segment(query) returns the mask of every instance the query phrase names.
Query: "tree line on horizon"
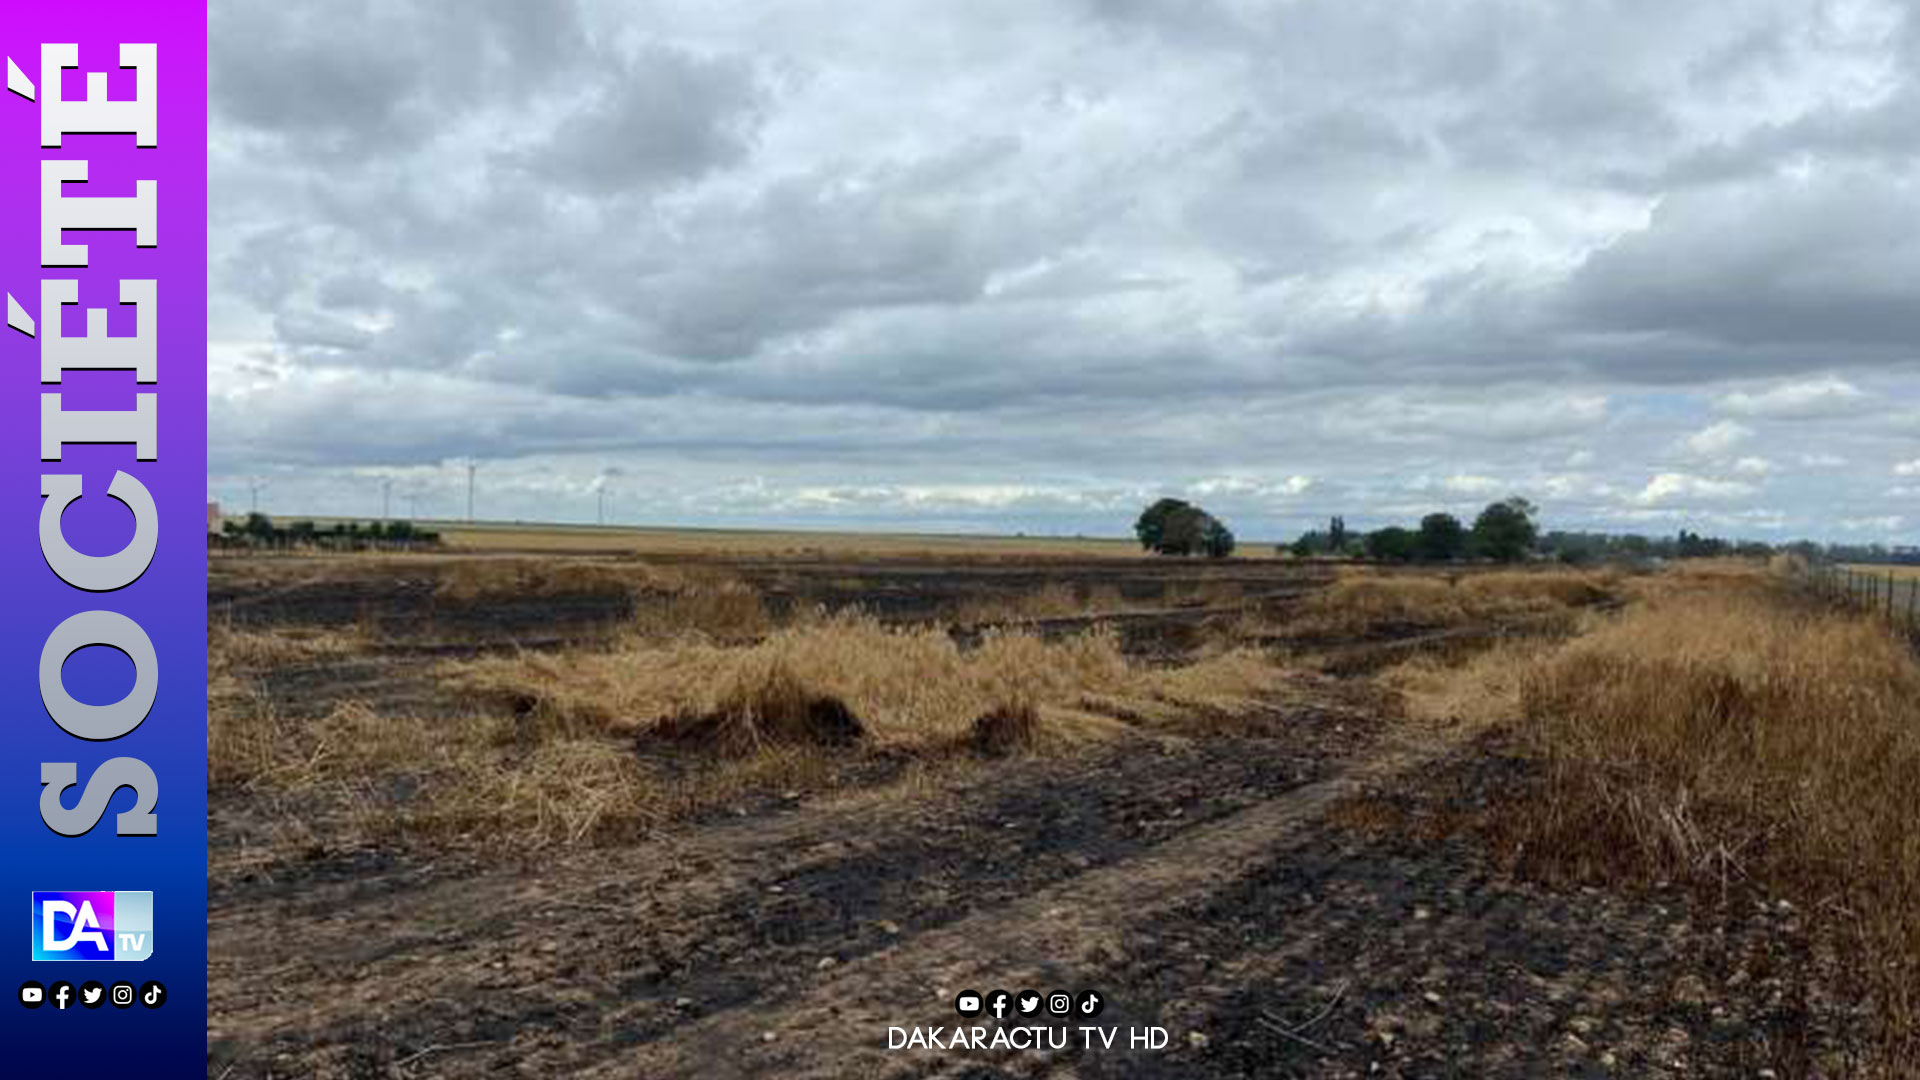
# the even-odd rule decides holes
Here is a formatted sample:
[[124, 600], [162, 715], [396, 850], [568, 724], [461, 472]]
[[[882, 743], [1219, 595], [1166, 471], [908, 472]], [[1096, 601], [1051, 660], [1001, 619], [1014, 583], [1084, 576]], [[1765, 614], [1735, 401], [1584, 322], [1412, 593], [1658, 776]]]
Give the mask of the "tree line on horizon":
[[439, 545], [440, 537], [437, 532], [423, 529], [406, 520], [376, 521], [363, 525], [356, 521], [340, 522], [322, 528], [310, 520], [296, 520], [284, 525], [277, 524], [266, 514], [252, 512], [244, 520], [228, 519], [222, 522], [220, 533], [209, 533], [209, 542], [222, 547], [266, 547], [273, 548], [310, 547], [334, 550], [360, 550], [372, 547], [414, 547]]
[[1385, 562], [1448, 562], [1469, 559], [1486, 559], [1498, 562], [1518, 562], [1534, 554], [1539, 536], [1535, 506], [1523, 498], [1516, 496], [1486, 505], [1469, 527], [1451, 513], [1437, 512], [1425, 515], [1414, 529], [1394, 525], [1359, 534], [1348, 529], [1342, 516], [1333, 516], [1326, 530], [1310, 530], [1279, 550], [1297, 557], [1363, 557]]
[[[1310, 530], [1276, 550], [1300, 558], [1358, 558], [1398, 563], [1482, 560], [1511, 563], [1537, 557], [1572, 564], [1614, 560], [1712, 558], [1726, 556], [1764, 558], [1781, 552], [1814, 562], [1920, 565], [1920, 546], [1844, 545], [1801, 540], [1780, 544], [1708, 536], [1683, 528], [1671, 537], [1568, 530], [1541, 531], [1537, 522], [1538, 508], [1521, 496], [1513, 496], [1483, 507], [1470, 526], [1446, 511], [1426, 514], [1414, 528], [1392, 525], [1369, 531], [1350, 530], [1342, 516], [1334, 515], [1326, 528]], [[1184, 500], [1163, 497], [1143, 511], [1134, 528], [1142, 549], [1161, 554], [1224, 557], [1234, 552], [1233, 532], [1214, 515]]]

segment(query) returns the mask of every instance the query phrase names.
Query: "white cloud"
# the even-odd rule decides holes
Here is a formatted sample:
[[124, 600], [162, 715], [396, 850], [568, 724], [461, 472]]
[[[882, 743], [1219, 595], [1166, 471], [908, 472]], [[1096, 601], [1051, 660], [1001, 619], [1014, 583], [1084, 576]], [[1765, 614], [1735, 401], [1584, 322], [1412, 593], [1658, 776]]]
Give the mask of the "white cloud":
[[1723, 454], [1750, 438], [1753, 433], [1751, 428], [1732, 420], [1721, 420], [1687, 437], [1684, 441], [1686, 448], [1697, 454], [1709, 456]]
[[1828, 469], [1845, 467], [1849, 462], [1845, 457], [1836, 454], [1820, 452], [1798, 454], [1797, 460], [1803, 467]]
[[1476, 496], [1489, 496], [1499, 493], [1507, 486], [1500, 480], [1487, 476], [1468, 474], [1455, 474], [1442, 481], [1440, 486], [1445, 491], [1456, 494]]
[[1905, 518], [1900, 515], [1882, 515], [1878, 516], [1852, 517], [1842, 519], [1839, 526], [1850, 532], [1869, 532], [1878, 533], [1888, 536], [1898, 533], [1903, 529]]
[[1853, 414], [1872, 402], [1869, 396], [1850, 382], [1834, 375], [1819, 378], [1781, 383], [1759, 392], [1736, 391], [1721, 396], [1716, 404], [1724, 411], [1738, 416], [1778, 419], [1811, 419]]
[[1907, 477], [1920, 476], [1920, 459], [1913, 460], [1896, 464], [1893, 468], [1893, 473], [1898, 476]]
[[1189, 492], [1197, 497], [1213, 496], [1217, 495], [1254, 498], [1288, 498], [1300, 495], [1311, 489], [1314, 483], [1313, 478], [1302, 475], [1293, 475], [1274, 481], [1263, 480], [1245, 475], [1232, 475], [1203, 479], [1188, 486]]
[[1735, 461], [1731, 467], [1736, 471], [1747, 475], [1760, 476], [1769, 475], [1775, 471], [1774, 466], [1768, 459], [1756, 456], [1746, 456]]
[[1756, 489], [1750, 484], [1741, 481], [1719, 480], [1675, 472], [1665, 472], [1655, 475], [1634, 498], [1635, 503], [1649, 507], [1696, 501], [1724, 501], [1753, 494]]

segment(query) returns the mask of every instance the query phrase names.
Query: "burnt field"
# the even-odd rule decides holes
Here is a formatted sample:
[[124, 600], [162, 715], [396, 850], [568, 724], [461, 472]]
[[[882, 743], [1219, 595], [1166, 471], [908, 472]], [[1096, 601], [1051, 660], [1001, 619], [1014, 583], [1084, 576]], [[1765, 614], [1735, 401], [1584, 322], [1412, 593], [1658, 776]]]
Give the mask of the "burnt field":
[[318, 627], [373, 630], [394, 641], [467, 641], [475, 645], [595, 639], [620, 630], [647, 602], [702, 585], [737, 584], [752, 590], [767, 613], [779, 619], [817, 605], [833, 610], [856, 607], [889, 621], [943, 621], [960, 626], [1051, 617], [1072, 621], [1149, 610], [1143, 643], [1157, 630], [1224, 606], [1277, 609], [1332, 580], [1332, 569], [1270, 561], [1215, 566], [1126, 558], [916, 557], [903, 555], [878, 558], [741, 556], [730, 558], [659, 555], [645, 557], [486, 555], [216, 559], [210, 574], [209, 611], [237, 627]]
[[[1735, 784], [1688, 805], [1682, 852], [1585, 780], [1604, 765], [1556, 751], [1611, 720], [1557, 697], [1604, 700], [1591, 668], [1650, 632], [1622, 620], [1677, 615], [1701, 596], [1789, 604], [1763, 572], [1643, 577], [1558, 570], [1375, 571], [1282, 561], [840, 552], [799, 555], [458, 555], [220, 558], [210, 563], [210, 1076], [1017, 1076], [1850, 1075], [1876, 1067], [1901, 1075], [1903, 1007], [1883, 982], [1845, 977], [1851, 950], [1907, 932], [1897, 919], [1864, 938], [1823, 914], [1799, 870], [1826, 851], [1787, 849], [1780, 823], [1741, 817]], [[1165, 1049], [889, 1052], [887, 1027], [953, 1026], [959, 990], [1090, 988], [1109, 1000], [1099, 1025], [1165, 1027]], [[1903, 863], [1826, 895], [1897, 903]]]

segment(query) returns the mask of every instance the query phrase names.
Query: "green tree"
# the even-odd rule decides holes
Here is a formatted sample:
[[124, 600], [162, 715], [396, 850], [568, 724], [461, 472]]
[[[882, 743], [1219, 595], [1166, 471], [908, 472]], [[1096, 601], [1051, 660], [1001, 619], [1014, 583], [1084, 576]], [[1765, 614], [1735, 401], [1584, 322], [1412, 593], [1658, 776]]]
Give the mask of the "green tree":
[[1421, 520], [1417, 537], [1419, 558], [1431, 561], [1452, 561], [1466, 553], [1467, 533], [1461, 522], [1449, 513], [1433, 513], [1427, 515]]
[[1418, 537], [1416, 533], [1398, 526], [1388, 526], [1366, 534], [1363, 541], [1365, 551], [1368, 557], [1378, 560], [1392, 562], [1407, 562], [1417, 557], [1419, 552]]
[[1182, 500], [1163, 497], [1145, 509], [1137, 519], [1134, 530], [1143, 550], [1161, 552], [1168, 522], [1173, 516], [1182, 511], [1192, 509], [1191, 505]]
[[1221, 522], [1210, 515], [1206, 515], [1206, 520], [1202, 527], [1201, 544], [1206, 555], [1211, 558], [1223, 558], [1231, 555], [1235, 547], [1235, 538], [1231, 531]]
[[1157, 541], [1151, 549], [1159, 554], [1180, 555], [1206, 554], [1213, 557], [1223, 557], [1233, 550], [1234, 538], [1225, 525], [1199, 507], [1183, 503], [1172, 508], [1159, 523]]
[[1290, 553], [1299, 558], [1309, 558], [1322, 553], [1326, 550], [1326, 534], [1318, 530], [1308, 530], [1289, 546]]
[[1681, 529], [1677, 537], [1676, 546], [1676, 555], [1680, 558], [1704, 558], [1717, 557], [1726, 553], [1729, 546], [1723, 539], [1707, 537]]
[[1332, 554], [1339, 555], [1346, 553], [1348, 536], [1343, 517], [1339, 516], [1333, 516], [1330, 522], [1328, 532], [1328, 544], [1329, 550]]
[[1474, 546], [1478, 553], [1501, 562], [1519, 561], [1527, 555], [1537, 539], [1538, 531], [1533, 519], [1535, 507], [1525, 499], [1515, 496], [1504, 501], [1489, 504], [1476, 519], [1472, 532]]

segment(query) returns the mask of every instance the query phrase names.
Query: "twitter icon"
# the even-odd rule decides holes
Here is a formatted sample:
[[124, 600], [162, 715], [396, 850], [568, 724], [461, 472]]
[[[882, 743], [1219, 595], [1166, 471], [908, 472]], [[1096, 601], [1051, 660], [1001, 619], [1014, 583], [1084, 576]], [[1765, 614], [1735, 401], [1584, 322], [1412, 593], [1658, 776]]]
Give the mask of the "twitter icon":
[[98, 982], [89, 980], [80, 986], [80, 1004], [89, 1009], [97, 1008], [105, 1001], [105, 987]]
[[1017, 1003], [1020, 1014], [1024, 1016], [1034, 1015], [1039, 1012], [1042, 1001], [1041, 995], [1036, 992], [1028, 991], [1021, 991], [1017, 997]]

